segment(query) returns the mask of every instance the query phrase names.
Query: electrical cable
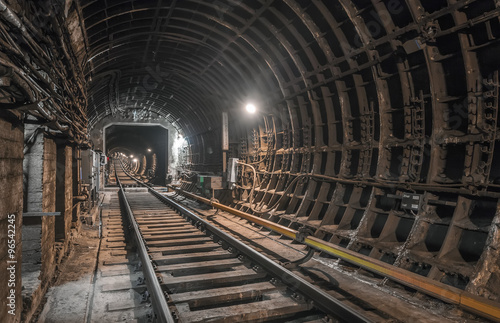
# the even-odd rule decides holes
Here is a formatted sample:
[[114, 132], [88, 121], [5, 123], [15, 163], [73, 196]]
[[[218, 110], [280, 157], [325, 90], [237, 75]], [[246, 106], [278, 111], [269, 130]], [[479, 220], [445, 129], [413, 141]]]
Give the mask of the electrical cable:
[[255, 210], [251, 208], [255, 213], [262, 214], [267, 213], [271, 210], [278, 206], [282, 199], [289, 194], [289, 190], [294, 186], [295, 182], [304, 177], [309, 177], [312, 175], [308, 174], [298, 174], [296, 178], [295, 177], [289, 185], [288, 185], [286, 189], [280, 197], [272, 206], [268, 207], [266, 211], [259, 210]]
[[252, 165], [238, 161], [238, 164], [249, 167], [251, 168], [254, 174], [254, 179], [252, 187], [248, 197], [249, 207], [252, 211], [258, 214], [263, 214], [268, 212], [276, 207], [281, 201], [289, 192], [289, 191], [300, 178], [313, 176], [310, 174], [297, 174], [297, 175], [290, 183], [287, 187], [283, 194], [272, 206], [268, 207], [266, 211], [258, 210], [256, 210], [253, 206], [253, 193], [255, 189], [257, 174], [256, 170], [255, 169]]
[[255, 167], [249, 164], [241, 162], [242, 161], [237, 161], [237, 163], [247, 167], [249, 167], [251, 168], [253, 172], [254, 178], [251, 190], [249, 194], [249, 198], [248, 198], [250, 206], [250, 207], [253, 211], [252, 205], [253, 199], [253, 192], [254, 192], [257, 180], [257, 177]]
[[[86, 100], [86, 95], [84, 87], [81, 83], [82, 78], [73, 71], [73, 75], [78, 84], [74, 88], [69, 84], [67, 75], [63, 73], [65, 67], [62, 61], [53, 58], [60, 56], [54, 51], [58, 49], [64, 52], [67, 60], [74, 64], [66, 51], [67, 39], [57, 38], [55, 42], [49, 37], [42, 37], [42, 42], [35, 41], [30, 32], [37, 37], [41, 34], [26, 17], [18, 17], [4, 1], [0, 0], [4, 12], [2, 16], [4, 21], [0, 21], [0, 34], [3, 38], [0, 42], [0, 46], [6, 49], [7, 55], [1, 60], [0, 64], [13, 69], [12, 81], [32, 103], [22, 107], [25, 112], [52, 124], [50, 128], [66, 133], [68, 137], [72, 138], [79, 144], [88, 144], [86, 129], [88, 120], [83, 110], [82, 106]], [[20, 39], [15, 41], [6, 30], [11, 30], [12, 25], [19, 31]], [[27, 50], [22, 51], [18, 44], [21, 40], [27, 46]], [[20, 107], [13, 105], [12, 110]]]

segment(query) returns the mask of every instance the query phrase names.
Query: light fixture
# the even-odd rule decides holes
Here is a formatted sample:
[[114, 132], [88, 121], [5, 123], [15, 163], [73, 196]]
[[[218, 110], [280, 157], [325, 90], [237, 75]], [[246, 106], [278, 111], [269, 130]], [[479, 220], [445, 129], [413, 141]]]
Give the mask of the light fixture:
[[149, 152], [153, 151], [152, 150], [148, 148], [147, 151]]
[[256, 111], [257, 110], [255, 105], [251, 103], [250, 103], [246, 105], [246, 111], [251, 114], [254, 114]]
[[130, 158], [133, 158], [134, 156], [135, 155], [130, 155]]
[[138, 161], [135, 157], [135, 159], [133, 159], [133, 162], [137, 162]]

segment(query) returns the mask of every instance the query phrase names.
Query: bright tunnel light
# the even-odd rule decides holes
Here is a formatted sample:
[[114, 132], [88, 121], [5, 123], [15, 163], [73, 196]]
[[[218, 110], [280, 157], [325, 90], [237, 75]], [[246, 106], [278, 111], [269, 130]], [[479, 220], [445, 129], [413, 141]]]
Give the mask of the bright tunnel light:
[[251, 103], [250, 103], [246, 105], [246, 111], [251, 114], [254, 114], [256, 111], [257, 110], [255, 105]]
[[135, 157], [135, 159], [133, 159], [133, 162], [137, 162], [138, 161]]

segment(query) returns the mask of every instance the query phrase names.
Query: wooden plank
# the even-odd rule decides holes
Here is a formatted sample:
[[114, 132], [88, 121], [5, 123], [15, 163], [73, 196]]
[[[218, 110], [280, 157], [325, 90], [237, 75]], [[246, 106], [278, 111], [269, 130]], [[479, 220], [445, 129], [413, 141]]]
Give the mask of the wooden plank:
[[182, 263], [199, 261], [212, 260], [224, 259], [236, 257], [236, 254], [232, 254], [224, 250], [218, 250], [214, 251], [195, 253], [177, 254], [171, 255], [161, 255], [153, 254], [152, 257], [155, 262], [160, 265], [174, 264], [178, 264]]
[[192, 290], [199, 290], [200, 288], [215, 287], [220, 287], [230, 283], [240, 282], [243, 283], [248, 283], [249, 281], [261, 279], [265, 277], [267, 273], [259, 272], [245, 268], [244, 269], [214, 273], [176, 277], [167, 274], [161, 273], [164, 284], [172, 291], [176, 293], [185, 292]]
[[200, 243], [212, 241], [213, 240], [209, 237], [203, 236], [204, 237], [192, 238], [183, 239], [169, 240], [163, 240], [155, 241], [151, 240], [147, 241], [147, 246], [156, 246], [154, 247], [163, 246], [178, 246], [183, 245], [198, 244]]
[[147, 228], [147, 229], [154, 228], [173, 228], [184, 227], [188, 227], [192, 228], [193, 226], [190, 224], [186, 222], [182, 222], [184, 223], [172, 224], [142, 224], [141, 227], [141, 231], [143, 226]]
[[305, 303], [301, 304], [288, 297], [276, 297], [278, 298], [267, 300], [224, 307], [220, 307], [197, 311], [179, 312], [181, 320], [187, 322], [204, 322], [208, 321], [213, 322], [223, 322], [233, 321], [237, 322], [252, 321], [262, 319], [264, 316], [266, 319], [275, 318], [283, 318], [309, 309], [310, 305]]
[[108, 243], [104, 244], [103, 250], [104, 249], [119, 249], [126, 250], [131, 249], [131, 246], [129, 246], [124, 243], [118, 243], [114, 242], [112, 243]]
[[178, 213], [172, 212], [158, 212], [154, 210], [151, 211], [147, 210], [149, 211], [134, 210], [133, 212], [135, 216], [137, 216], [143, 218], [154, 218], [158, 217], [171, 218], [183, 218]]
[[226, 270], [233, 267], [242, 265], [242, 263], [239, 259], [235, 258], [229, 258], [231, 259], [215, 260], [209, 261], [197, 262], [178, 264], [166, 265], [158, 266], [157, 271], [160, 272], [168, 272], [175, 276], [193, 274], [198, 273], [204, 273], [218, 271]]
[[108, 231], [108, 233], [107, 231], [105, 237], [114, 238], [121, 238], [125, 239], [125, 236], [123, 232], [119, 233], [119, 232]]
[[138, 218], [136, 218], [137, 223], [141, 225], [146, 224], [185, 224], [188, 222], [183, 219], [164, 220], [158, 219], [145, 220]]
[[218, 248], [222, 248], [217, 244], [212, 242], [212, 243], [199, 244], [195, 245], [171, 246], [173, 247], [152, 247], [148, 250], [152, 253], [155, 252], [161, 252], [165, 254], [174, 254], [194, 252], [198, 252], [217, 249]]
[[155, 235], [147, 234], [143, 233], [143, 237], [146, 239], [159, 239], [168, 240], [172, 239], [193, 238], [206, 236], [205, 234], [200, 231], [194, 231], [196, 232], [186, 233], [171, 234]]
[[124, 227], [121, 225], [108, 225], [107, 224], [106, 229], [114, 231], [121, 231], [123, 232]]
[[[262, 294], [278, 290], [276, 286], [268, 282], [262, 282], [260, 283], [249, 284], [242, 286], [237, 286], [227, 287], [196, 291], [174, 294], [170, 295], [170, 299], [175, 303], [188, 303], [191, 309], [193, 308], [210, 305], [221, 304], [221, 305], [225, 302], [230, 302], [238, 300], [253, 299], [258, 299]], [[286, 287], [282, 287], [281, 289]]]
[[157, 229], [153, 229], [145, 230], [141, 229], [141, 232], [145, 235], [150, 235], [152, 236], [164, 234], [175, 234], [186, 233], [199, 232], [199, 230], [195, 228], [191, 227], [190, 228], [182, 229], [173, 229], [167, 230]]
[[125, 238], [123, 237], [109, 237], [105, 239], [107, 240], [105, 241], [110, 242], [126, 242]]
[[117, 265], [130, 264], [132, 265], [138, 262], [137, 260], [132, 260], [128, 259], [124, 258], [126, 259], [107, 260], [103, 262], [103, 265], [106, 266], [113, 266]]
[[176, 225], [149, 225], [151, 224], [145, 225], [140, 225], [141, 231], [151, 231], [155, 232], [160, 231], [166, 231], [181, 230], [196, 229], [194, 226], [188, 223], [185, 223], [181, 225], [180, 224]]

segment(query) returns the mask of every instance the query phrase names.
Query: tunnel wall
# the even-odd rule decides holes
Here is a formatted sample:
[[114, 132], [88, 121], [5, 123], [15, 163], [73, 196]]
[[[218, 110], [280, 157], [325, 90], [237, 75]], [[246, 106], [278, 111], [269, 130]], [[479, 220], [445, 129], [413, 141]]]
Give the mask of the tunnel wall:
[[[42, 212], [56, 212], [56, 176], [57, 154], [57, 148], [55, 143], [52, 139], [45, 138], [44, 142], [43, 163], [42, 205]], [[54, 264], [55, 252], [55, 216], [46, 216], [42, 218], [42, 232], [41, 241], [42, 265], [40, 279], [43, 284], [48, 284], [54, 273], [55, 263]]]
[[[248, 207], [246, 196], [236, 192], [234, 206], [249, 212], [265, 210], [273, 210], [268, 217], [281, 224], [297, 229], [303, 226], [311, 230], [317, 237], [416, 273], [489, 298], [498, 300], [500, 294], [496, 284], [500, 276], [500, 265], [498, 223], [500, 222], [499, 199], [494, 186], [481, 192], [466, 189], [467, 177], [461, 174], [457, 185], [441, 185], [430, 180], [422, 180], [415, 176], [411, 181], [407, 176], [407, 168], [401, 166], [392, 168], [391, 161], [383, 168], [384, 160], [373, 161], [378, 155], [369, 153], [380, 149], [374, 147], [372, 151], [362, 147], [362, 143], [369, 143], [371, 139], [367, 137], [359, 142], [348, 145], [334, 145], [347, 134], [340, 132], [340, 137], [330, 134], [331, 139], [327, 145], [318, 119], [308, 117], [309, 104], [283, 108], [282, 116], [264, 116], [267, 120], [249, 132], [237, 148], [242, 158], [256, 166], [259, 179], [255, 189], [253, 210]], [[420, 199], [414, 211], [403, 207], [403, 194], [412, 194]], [[243, 185], [250, 188], [253, 184], [250, 168], [245, 168]], [[406, 164], [410, 159], [401, 146], [396, 163]], [[465, 161], [456, 157], [449, 160], [449, 168], [459, 167]], [[328, 98], [318, 96], [311, 105], [329, 105]], [[422, 174], [422, 178], [427, 179], [431, 171], [428, 167]], [[287, 122], [287, 111], [293, 117], [291, 125]], [[499, 166], [492, 164], [492, 171]]]
[[[248, 11], [256, 17], [256, 23], [244, 26], [244, 37], [230, 44], [236, 56], [236, 47], [246, 41], [265, 60], [279, 82], [283, 98], [261, 106], [261, 113], [248, 132], [242, 127], [233, 127], [231, 155], [258, 165], [259, 179], [255, 194], [255, 207], [276, 206], [271, 218], [283, 224], [294, 227], [307, 226], [318, 237], [433, 279], [495, 299], [500, 295], [495, 283], [499, 276], [498, 228], [499, 214], [499, 152], [498, 133], [499, 82], [498, 73], [500, 66], [495, 56], [499, 49], [498, 1], [315, 1], [290, 1], [275, 1], [269, 7], [261, 6], [259, 12]], [[200, 161], [209, 156], [203, 138], [196, 138], [193, 157]], [[412, 211], [402, 206], [405, 193], [418, 198], [418, 207]], [[236, 193], [234, 205], [251, 213], [243, 194]], [[226, 14], [232, 18], [239, 15], [240, 6], [230, 6]], [[227, 19], [228, 33], [238, 30], [238, 22]], [[242, 183], [252, 186], [250, 173]]]
[[[69, 146], [67, 141], [50, 132], [46, 127], [35, 125], [26, 125], [24, 136], [26, 140], [23, 146], [25, 152], [23, 162], [23, 196], [19, 199], [24, 205], [24, 212], [23, 225], [19, 227], [18, 235], [22, 237], [22, 273], [19, 273], [22, 281], [22, 303], [18, 309], [22, 314], [22, 320], [29, 321], [35, 313], [54, 277], [56, 267], [62, 260], [69, 248], [71, 237], [75, 236], [75, 231], [71, 232], [73, 216], [73, 148]], [[51, 213], [60, 211], [60, 215], [49, 215], [43, 213]], [[78, 177], [74, 182], [78, 185]]]
[[[22, 305], [21, 292], [22, 285], [21, 280], [21, 266], [22, 246], [21, 239], [23, 196], [23, 144], [24, 134], [22, 126], [15, 126], [10, 122], [0, 118], [0, 157], [0, 194], [1, 198], [0, 209], [0, 244], [2, 247], [0, 250], [0, 280], [2, 283], [0, 286], [0, 300], [1, 298], [0, 316], [5, 323], [16, 322], [20, 322]], [[15, 288], [15, 300], [16, 308], [13, 315], [6, 313], [9, 309], [6, 304], [7, 298], [10, 294], [11, 289], [8, 285], [10, 278], [10, 273], [5, 269], [9, 267], [7, 263], [8, 257], [8, 224], [12, 224], [8, 221], [8, 214], [15, 214], [15, 227], [16, 231], [15, 240], [15, 258], [18, 262], [16, 265], [16, 271], [14, 276]]]
[[[70, 179], [74, 178], [78, 187], [78, 174], [71, 175], [71, 159], [66, 156], [58, 164], [56, 143], [75, 146], [87, 146], [86, 94], [84, 77], [75, 54], [83, 59], [85, 51], [81, 43], [73, 48], [70, 39], [81, 39], [82, 33], [75, 0], [66, 2], [11, 0], [2, 2], [1, 26], [3, 31], [2, 36], [0, 72], [2, 83], [2, 93], [0, 119], [0, 239], [2, 245], [0, 256], [0, 283], [0, 321], [7, 322], [29, 321], [37, 308], [54, 276], [56, 264], [62, 258], [69, 244], [68, 239], [61, 240], [63, 247], [55, 248], [55, 216], [23, 217], [23, 212], [52, 212], [56, 210], [56, 194], [64, 185], [60, 210], [64, 213], [60, 237], [69, 238], [67, 213], [71, 217], [73, 202], [68, 193], [68, 186], [72, 189]], [[16, 235], [15, 258], [17, 262], [16, 281], [16, 304], [15, 315], [8, 314], [6, 304], [9, 278], [7, 274], [7, 214], [16, 214]], [[38, 129], [34, 151], [30, 151], [30, 137], [23, 135], [27, 128]], [[30, 277], [25, 276], [26, 263], [33, 269]], [[29, 171], [23, 164], [32, 166], [31, 174], [23, 179], [23, 173], [28, 175]], [[30, 260], [23, 256], [23, 252], [34, 257]], [[72, 16], [73, 22], [64, 19]], [[65, 174], [61, 176], [59, 170], [64, 170]], [[75, 207], [75, 219], [79, 209]], [[75, 188], [76, 196], [81, 191]], [[71, 150], [64, 149], [71, 156]]]

